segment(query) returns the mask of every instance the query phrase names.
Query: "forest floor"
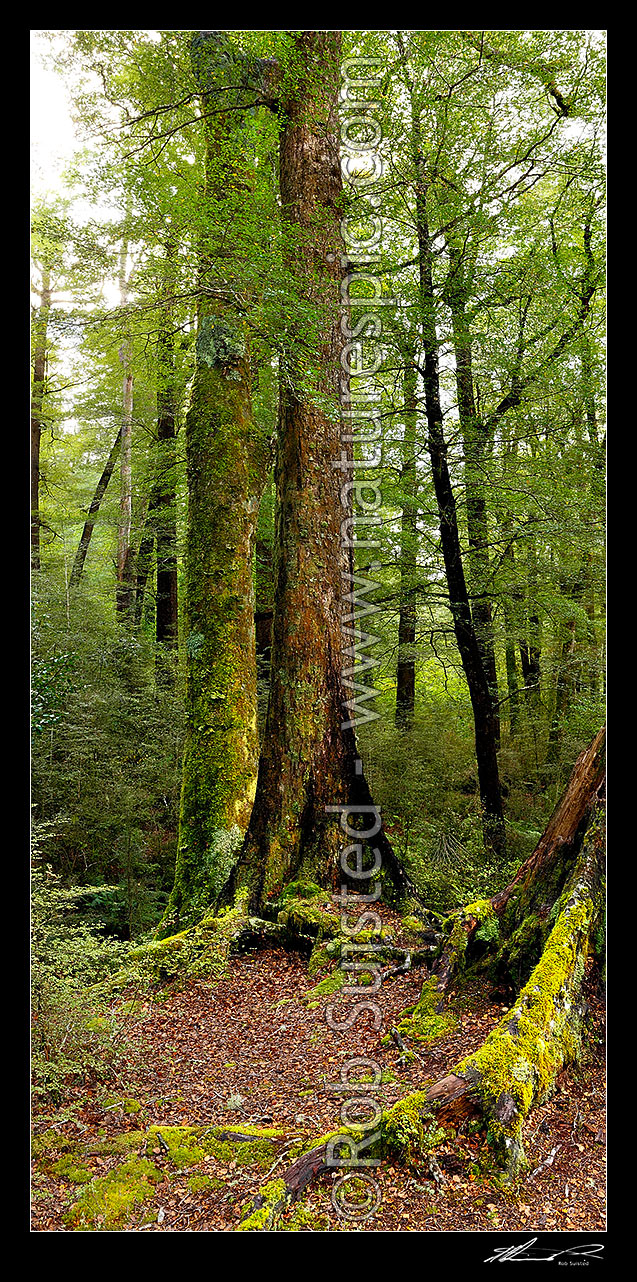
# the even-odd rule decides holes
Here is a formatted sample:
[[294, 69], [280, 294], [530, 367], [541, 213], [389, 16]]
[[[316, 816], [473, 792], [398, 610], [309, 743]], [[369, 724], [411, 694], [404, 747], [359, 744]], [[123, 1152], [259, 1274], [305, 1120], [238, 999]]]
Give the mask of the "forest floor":
[[[453, 1030], [429, 1045], [409, 1044], [418, 1057], [405, 1065], [397, 1045], [380, 1045], [405, 1008], [418, 1000], [425, 971], [418, 969], [385, 981], [376, 997], [384, 1015], [379, 1033], [362, 1016], [348, 1032], [331, 1031], [324, 1008], [336, 999], [332, 995], [308, 1006], [307, 958], [297, 953], [275, 949], [250, 953], [232, 960], [224, 977], [214, 983], [196, 982], [143, 1003], [128, 1028], [127, 1069], [114, 1086], [77, 1087], [57, 1109], [43, 1108], [35, 1116], [34, 1135], [46, 1138], [33, 1167], [33, 1231], [66, 1231], [110, 1228], [96, 1209], [92, 1223], [74, 1218], [73, 1206], [123, 1161], [108, 1143], [135, 1131], [136, 1155], [152, 1159], [153, 1180], [113, 1225], [122, 1231], [234, 1231], [250, 1198], [291, 1161], [287, 1150], [295, 1138], [309, 1140], [338, 1128], [341, 1096], [331, 1088], [350, 1056], [368, 1056], [384, 1069], [382, 1083], [372, 1094], [383, 1107], [442, 1075], [481, 1043], [509, 1003], [481, 980], [464, 987], [450, 1004], [458, 1019]], [[373, 1172], [381, 1191], [381, 1205], [360, 1227], [335, 1212], [331, 1197], [332, 1173], [321, 1176], [284, 1218], [279, 1231], [452, 1231], [537, 1230], [596, 1231], [605, 1229], [605, 1097], [603, 1008], [593, 982], [588, 980], [588, 1046], [583, 1062], [561, 1074], [553, 1098], [530, 1114], [523, 1139], [530, 1166], [515, 1188], [504, 1191], [479, 1163], [485, 1136], [462, 1133], [435, 1151], [439, 1179], [428, 1166], [407, 1170], [383, 1161]], [[201, 1151], [176, 1162], [160, 1138], [161, 1127], [280, 1127], [287, 1135], [259, 1166], [244, 1160], [241, 1144], [202, 1158]], [[67, 1153], [78, 1148], [95, 1150], [82, 1157], [80, 1173]]]

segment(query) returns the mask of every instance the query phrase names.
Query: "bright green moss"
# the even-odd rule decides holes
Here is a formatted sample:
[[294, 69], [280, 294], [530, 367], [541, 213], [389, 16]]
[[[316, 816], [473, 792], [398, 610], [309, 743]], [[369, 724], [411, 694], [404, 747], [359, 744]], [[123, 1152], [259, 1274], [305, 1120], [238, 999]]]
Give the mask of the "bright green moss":
[[67, 1137], [62, 1135], [55, 1128], [51, 1128], [32, 1137], [31, 1148], [33, 1159], [45, 1158], [53, 1152], [66, 1152], [74, 1149], [77, 1145]]
[[304, 995], [303, 1000], [309, 1005], [310, 1009], [315, 1007], [323, 997], [328, 996], [340, 991], [348, 982], [348, 977], [344, 971], [339, 968], [337, 968], [324, 978]]
[[[228, 1131], [222, 1127], [207, 1128], [201, 1131], [199, 1141], [207, 1154], [211, 1155], [224, 1164], [234, 1162], [238, 1165], [251, 1165], [266, 1169], [271, 1166], [280, 1150], [280, 1141], [285, 1138], [286, 1132], [275, 1128], [259, 1128], [241, 1124], [237, 1131], [242, 1135], [251, 1136], [249, 1140], [239, 1140], [228, 1137]], [[289, 1155], [293, 1154], [294, 1150], [290, 1148]]]
[[304, 1231], [323, 1232], [328, 1231], [329, 1223], [327, 1216], [318, 1213], [302, 1203], [298, 1203], [287, 1218], [278, 1226], [278, 1231], [300, 1232]]
[[64, 1217], [64, 1222], [77, 1230], [108, 1231], [120, 1228], [126, 1221], [135, 1207], [153, 1198], [156, 1184], [162, 1182], [163, 1173], [147, 1159], [130, 1159], [104, 1176], [95, 1178], [85, 1185], [80, 1196]]
[[72, 1183], [82, 1184], [87, 1183], [91, 1180], [92, 1176], [91, 1170], [77, 1161], [77, 1159], [69, 1155], [65, 1155], [56, 1162], [52, 1168], [53, 1173]]
[[184, 1126], [171, 1127], [159, 1126], [151, 1126], [148, 1133], [151, 1144], [156, 1136], [161, 1149], [165, 1144], [168, 1148], [167, 1156], [176, 1168], [183, 1169], [194, 1166], [203, 1161], [206, 1155], [206, 1149], [200, 1146], [198, 1138], [200, 1128]]
[[214, 916], [205, 917], [199, 924], [162, 939], [152, 941], [131, 952], [131, 973], [138, 975], [148, 983], [164, 985], [192, 977], [219, 978], [225, 972], [234, 941], [250, 923], [243, 906], [239, 905]]
[[427, 1151], [442, 1142], [446, 1137], [446, 1132], [437, 1125], [436, 1120], [427, 1104], [426, 1094], [423, 1090], [400, 1100], [384, 1113], [382, 1119], [382, 1138], [384, 1150], [396, 1160], [408, 1165], [416, 1163], [423, 1158]]
[[332, 958], [325, 945], [321, 943], [317, 943], [314, 947], [308, 963], [308, 976], [313, 977], [331, 964]]
[[484, 899], [476, 901], [465, 906], [448, 920], [449, 937], [445, 947], [451, 953], [451, 961], [454, 971], [461, 973], [464, 968], [468, 941], [468, 932], [474, 920], [478, 923], [473, 936], [488, 943], [497, 939], [499, 932], [498, 921], [490, 900]]
[[320, 941], [326, 937], [332, 937], [340, 931], [340, 919], [333, 913], [320, 910], [316, 902], [298, 898], [290, 897], [286, 901], [277, 918], [278, 922], [297, 934], [310, 934]]
[[284, 902], [290, 899], [301, 899], [306, 900], [318, 897], [321, 897], [327, 901], [324, 890], [315, 883], [308, 881], [301, 881], [297, 880], [288, 884], [283, 890], [281, 897]]
[[[416, 1005], [406, 1009], [397, 1025], [397, 1030], [403, 1038], [408, 1038], [421, 1044], [427, 1044], [453, 1031], [457, 1025], [457, 1017], [450, 1011], [438, 1012], [436, 1008], [441, 1002], [442, 995], [436, 987], [435, 980], [426, 980], [422, 987], [420, 999]], [[383, 1038], [383, 1044], [391, 1045], [391, 1038]]]
[[259, 1231], [263, 1232], [269, 1230], [278, 1211], [284, 1205], [287, 1198], [287, 1192], [285, 1182], [280, 1179], [269, 1182], [261, 1189], [258, 1196], [259, 1205], [251, 1213], [238, 1227], [237, 1231]]

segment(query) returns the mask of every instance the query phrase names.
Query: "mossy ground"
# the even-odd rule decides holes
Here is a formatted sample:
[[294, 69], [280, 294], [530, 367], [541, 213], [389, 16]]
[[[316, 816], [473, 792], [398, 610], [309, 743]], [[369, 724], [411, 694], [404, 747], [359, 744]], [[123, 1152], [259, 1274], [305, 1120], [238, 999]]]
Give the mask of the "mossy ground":
[[[380, 1077], [364, 1067], [359, 1078], [382, 1107], [379, 1178], [384, 1203], [366, 1229], [481, 1228], [536, 1228], [548, 1202], [541, 1176], [514, 1196], [495, 1189], [495, 1171], [484, 1173], [491, 1151], [481, 1118], [453, 1136], [437, 1134], [437, 1120], [421, 1100], [426, 1085], [486, 1045], [489, 1032], [503, 1024], [504, 1011], [495, 1011], [484, 974], [462, 988], [441, 1014], [455, 1017], [452, 1026], [434, 1041], [411, 1041], [417, 1056], [408, 1063], [394, 1042], [384, 1048], [382, 1036], [421, 1004], [422, 1019], [441, 1013], [424, 1008], [422, 968], [398, 975], [380, 989], [384, 1027], [377, 1031], [369, 1020], [337, 1035], [326, 1025], [325, 1009], [345, 1010], [341, 990], [306, 1001], [308, 990], [334, 974], [338, 936], [314, 943], [321, 964], [308, 976], [308, 952], [257, 952], [229, 959], [219, 978], [168, 986], [162, 1001], [146, 1002], [138, 1033], [145, 1068], [103, 1094], [78, 1101], [78, 1113], [54, 1113], [34, 1143], [34, 1228], [74, 1231], [135, 1231], [234, 1230], [257, 1191], [274, 1184], [302, 1147], [338, 1133], [342, 1095], [338, 1090], [342, 1065], [355, 1054], [365, 1054], [381, 1068]], [[331, 1177], [323, 1176], [281, 1219], [276, 1231], [350, 1231], [331, 1203]], [[532, 1114], [533, 1130], [522, 1128], [530, 1159], [539, 1163], [555, 1142], [555, 1132], [535, 1134], [542, 1116], [561, 1119], [549, 1100]], [[581, 1182], [580, 1206], [585, 1207], [590, 1170], [568, 1158], [568, 1187]], [[382, 911], [385, 939], [403, 940], [401, 924]], [[585, 1145], [589, 1169], [599, 1152], [588, 1132], [576, 1135]], [[575, 1215], [562, 1191], [555, 1223]], [[597, 1228], [599, 1220], [593, 1214], [571, 1221], [575, 1227]], [[568, 1155], [576, 1113], [571, 1113], [563, 1151]], [[430, 1175], [430, 1155], [445, 1177], [441, 1185]], [[536, 1209], [531, 1220], [518, 1208], [523, 1202]], [[250, 1136], [235, 1143], [227, 1132], [235, 1130]], [[161, 1173], [162, 1183], [154, 1182], [151, 1171], [142, 1162]], [[315, 899], [304, 886], [304, 901]], [[580, 1094], [581, 1113], [589, 1106]]]
[[[155, 1198], [156, 1186], [189, 1171], [187, 1185], [190, 1193], [198, 1196], [218, 1191], [225, 1187], [223, 1179], [210, 1173], [209, 1165], [211, 1161], [222, 1169], [244, 1167], [254, 1170], [256, 1179], [275, 1162], [286, 1134], [279, 1129], [242, 1126], [238, 1135], [223, 1127], [153, 1126], [146, 1131], [134, 1131], [85, 1143], [66, 1141], [54, 1133], [38, 1145], [36, 1168], [56, 1176], [72, 1189], [80, 1185], [80, 1191], [72, 1192], [63, 1215], [64, 1226], [77, 1231], [110, 1231], [139, 1226], [157, 1215], [144, 1207]], [[106, 1159], [115, 1159], [110, 1170], [102, 1174], [96, 1163], [102, 1164]], [[62, 1146], [66, 1151], [54, 1160], [54, 1149]], [[300, 1146], [287, 1146], [293, 1158]]]

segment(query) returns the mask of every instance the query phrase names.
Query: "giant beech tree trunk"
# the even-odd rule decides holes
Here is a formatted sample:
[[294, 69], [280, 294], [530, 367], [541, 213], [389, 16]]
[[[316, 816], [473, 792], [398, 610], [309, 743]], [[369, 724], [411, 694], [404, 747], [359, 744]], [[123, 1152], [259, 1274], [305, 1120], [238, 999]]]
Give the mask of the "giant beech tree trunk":
[[247, 827], [254, 797], [258, 754], [253, 573], [253, 546], [257, 515], [269, 459], [268, 440], [253, 419], [251, 401], [252, 368], [244, 310], [225, 298], [218, 285], [220, 269], [232, 273], [231, 251], [221, 246], [217, 229], [231, 224], [245, 200], [247, 164], [241, 112], [224, 80], [228, 65], [226, 33], [198, 32], [193, 35], [193, 65], [201, 90], [202, 111], [218, 106], [220, 88], [229, 111], [209, 113], [206, 120], [206, 224], [202, 237], [196, 371], [186, 426], [188, 509], [186, 545], [186, 581], [187, 723], [175, 881], [163, 926], [167, 931], [199, 919], [225, 883], [234, 849]]
[[[351, 803], [373, 805], [358, 759], [354, 731], [344, 720], [349, 695], [341, 674], [352, 662], [344, 653], [342, 600], [352, 588], [352, 554], [343, 544], [341, 525], [347, 513], [340, 500], [344, 474], [334, 467], [335, 460], [353, 454], [340, 437], [339, 394], [342, 379], [339, 298], [343, 246], [340, 236], [341, 173], [338, 146], [337, 116], [341, 33], [336, 31], [304, 31], [293, 34], [297, 63], [284, 100], [280, 156], [280, 182], [286, 261], [292, 284], [314, 329], [314, 341], [301, 347], [298, 337], [286, 355], [276, 465], [275, 593], [270, 694], [255, 803], [242, 852], [226, 894], [257, 908], [293, 878], [304, 877], [328, 887], [341, 880], [338, 859], [342, 834], [326, 807]], [[373, 840], [399, 893], [407, 883], [382, 829]]]
[[[347, 801], [356, 752], [353, 732], [341, 731], [346, 697], [342, 682], [341, 596], [350, 571], [350, 554], [341, 547], [341, 476], [331, 465], [341, 452], [338, 406], [341, 338], [339, 328], [338, 288], [342, 275], [338, 204], [342, 188], [337, 139], [340, 33], [304, 31], [294, 37], [299, 67], [285, 103], [280, 150], [280, 185], [288, 270], [296, 292], [316, 316], [317, 339], [314, 353], [293, 349], [286, 357], [286, 376], [282, 384], [276, 466], [275, 592], [270, 695], [254, 810], [232, 888], [258, 906], [299, 873], [326, 885], [326, 866], [336, 861], [338, 834], [332, 818], [329, 822], [324, 806]], [[308, 363], [314, 363], [312, 395], [307, 388]], [[331, 402], [331, 414], [320, 407], [320, 397]]]
[[40, 303], [34, 325], [33, 382], [31, 406], [31, 565], [33, 570], [40, 570], [40, 530], [41, 526], [39, 493], [40, 489], [40, 452], [43, 421], [46, 373], [47, 332], [51, 301], [51, 286], [50, 267], [45, 264], [42, 268]]

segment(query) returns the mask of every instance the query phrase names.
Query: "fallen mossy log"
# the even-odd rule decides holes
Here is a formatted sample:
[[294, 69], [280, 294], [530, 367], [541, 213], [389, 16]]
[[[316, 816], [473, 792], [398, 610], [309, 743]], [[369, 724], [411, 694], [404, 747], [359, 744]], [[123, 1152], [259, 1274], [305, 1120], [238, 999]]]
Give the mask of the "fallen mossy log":
[[445, 1120], [471, 1112], [478, 1113], [486, 1122], [488, 1138], [501, 1164], [514, 1176], [525, 1164], [521, 1137], [523, 1124], [532, 1108], [550, 1095], [561, 1070], [580, 1056], [586, 1006], [581, 993], [587, 959], [593, 948], [593, 938], [604, 907], [603, 882], [603, 855], [604, 839], [601, 808], [591, 816], [575, 871], [556, 908], [555, 920], [539, 960], [508, 1012], [487, 1038], [482, 1047], [455, 1066], [445, 1094]]

